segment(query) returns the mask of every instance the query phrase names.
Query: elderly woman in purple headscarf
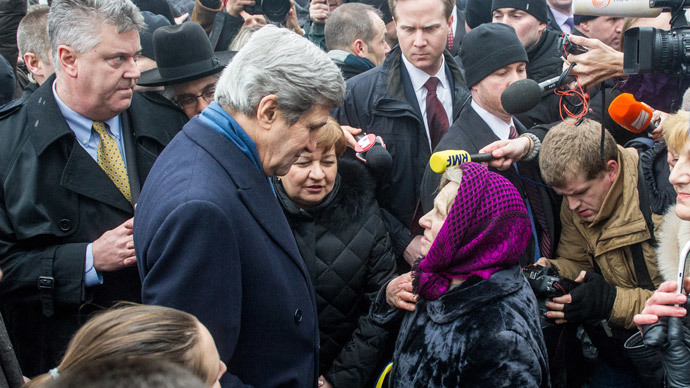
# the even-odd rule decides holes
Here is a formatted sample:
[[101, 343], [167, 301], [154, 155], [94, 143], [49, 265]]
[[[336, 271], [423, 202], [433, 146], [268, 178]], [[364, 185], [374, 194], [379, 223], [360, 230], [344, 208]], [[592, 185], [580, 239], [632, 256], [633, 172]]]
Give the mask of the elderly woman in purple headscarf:
[[[434, 202], [434, 209], [421, 218], [419, 223], [425, 229], [421, 250], [425, 254], [412, 271], [413, 288], [419, 299], [414, 310], [405, 314], [396, 344], [390, 381], [394, 387], [549, 387], [547, 356], [538, 317], [537, 302], [519, 267], [519, 258], [526, 247], [531, 233], [531, 223], [523, 200], [513, 185], [501, 176], [476, 163], [466, 163], [457, 168], [448, 170], [442, 179], [440, 191]], [[390, 308], [383, 289], [372, 307], [372, 317], [383, 325], [395, 321], [405, 310]]]

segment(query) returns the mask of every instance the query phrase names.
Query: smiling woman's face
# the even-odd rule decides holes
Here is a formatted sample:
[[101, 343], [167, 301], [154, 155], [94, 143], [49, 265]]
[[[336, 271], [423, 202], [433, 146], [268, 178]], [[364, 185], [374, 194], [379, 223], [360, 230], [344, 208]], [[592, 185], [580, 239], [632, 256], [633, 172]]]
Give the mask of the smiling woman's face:
[[285, 192], [291, 200], [299, 206], [308, 208], [317, 204], [323, 200], [333, 189], [337, 173], [337, 159], [334, 147], [332, 147], [328, 150], [323, 150], [319, 147], [313, 152], [304, 151], [300, 155], [298, 159], [292, 166], [287, 175], [280, 178]]

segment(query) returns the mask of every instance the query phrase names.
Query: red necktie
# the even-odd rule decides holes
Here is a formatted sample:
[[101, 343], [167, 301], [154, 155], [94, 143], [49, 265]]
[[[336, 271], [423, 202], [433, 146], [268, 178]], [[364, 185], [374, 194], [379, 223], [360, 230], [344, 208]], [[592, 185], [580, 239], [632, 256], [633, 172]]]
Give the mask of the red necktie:
[[427, 90], [426, 103], [426, 113], [430, 139], [433, 150], [446, 132], [447, 132], [449, 125], [448, 117], [445, 110], [436, 93], [437, 86], [439, 82], [439, 79], [435, 77], [430, 77], [424, 85]]

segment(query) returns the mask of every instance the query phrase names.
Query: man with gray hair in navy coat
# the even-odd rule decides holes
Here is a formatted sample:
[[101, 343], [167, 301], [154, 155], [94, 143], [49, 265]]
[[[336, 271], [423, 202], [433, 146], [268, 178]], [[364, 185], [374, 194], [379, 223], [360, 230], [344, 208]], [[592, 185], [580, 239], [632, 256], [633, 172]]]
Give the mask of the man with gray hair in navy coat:
[[330, 110], [343, 101], [345, 86], [339, 69], [321, 50], [305, 39], [287, 30], [268, 26], [257, 31], [224, 71], [217, 85], [215, 101], [190, 121], [162, 154], [152, 169], [138, 205], [134, 228], [134, 238], [143, 287], [142, 299], [146, 303], [170, 306], [195, 314], [214, 336], [222, 360], [227, 366], [227, 373], [221, 380], [222, 387], [250, 385], [260, 387], [316, 387], [319, 338], [314, 291], [306, 268], [268, 177], [285, 175], [302, 151], [314, 151], [318, 130], [326, 123]]

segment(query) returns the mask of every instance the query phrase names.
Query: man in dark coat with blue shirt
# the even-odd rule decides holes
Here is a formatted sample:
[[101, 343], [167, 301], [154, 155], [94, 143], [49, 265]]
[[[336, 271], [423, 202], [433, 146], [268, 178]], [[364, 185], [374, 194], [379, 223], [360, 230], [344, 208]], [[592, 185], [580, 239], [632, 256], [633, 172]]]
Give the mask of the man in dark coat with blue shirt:
[[326, 122], [331, 109], [342, 102], [345, 86], [340, 71], [322, 51], [305, 39], [287, 30], [268, 26], [255, 33], [246, 46], [238, 52], [217, 83], [215, 101], [190, 121], [160, 156], [151, 172], [138, 204], [134, 238], [143, 286], [142, 300], [146, 303], [170, 306], [194, 314], [212, 333], [227, 371], [220, 383], [225, 387], [250, 385], [260, 387], [316, 387], [319, 339], [315, 298], [309, 275], [268, 177], [286, 174], [301, 152], [315, 150], [317, 132]]
[[140, 74], [135, 63], [140, 50], [138, 29], [144, 26], [139, 10], [128, 0], [54, 0], [48, 19], [49, 32], [56, 74], [48, 78], [30, 97], [0, 114], [0, 266], [5, 275], [0, 290], [0, 307], [24, 374], [34, 376], [56, 366], [73, 334], [91, 313], [121, 300], [140, 301], [140, 280], [136, 269], [132, 233], [132, 218], [141, 188], [156, 157], [187, 121], [182, 113], [133, 93], [133, 88]]

